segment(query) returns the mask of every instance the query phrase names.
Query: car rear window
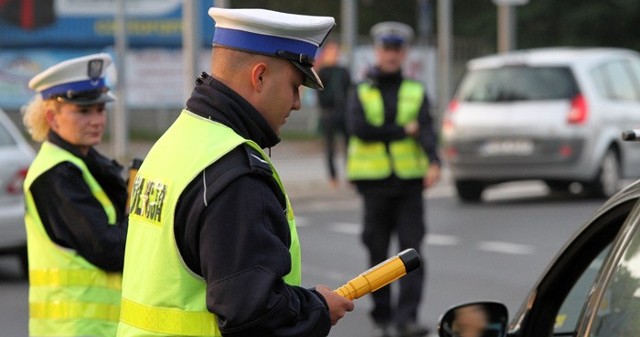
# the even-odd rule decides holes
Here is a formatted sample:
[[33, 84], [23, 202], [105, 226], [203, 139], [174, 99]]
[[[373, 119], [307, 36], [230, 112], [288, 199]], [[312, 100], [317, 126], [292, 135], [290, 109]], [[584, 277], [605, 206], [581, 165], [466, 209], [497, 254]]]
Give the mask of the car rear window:
[[458, 98], [463, 101], [484, 102], [517, 101], [571, 99], [578, 93], [578, 88], [571, 71], [566, 67], [507, 66], [499, 68], [469, 70], [461, 83]]

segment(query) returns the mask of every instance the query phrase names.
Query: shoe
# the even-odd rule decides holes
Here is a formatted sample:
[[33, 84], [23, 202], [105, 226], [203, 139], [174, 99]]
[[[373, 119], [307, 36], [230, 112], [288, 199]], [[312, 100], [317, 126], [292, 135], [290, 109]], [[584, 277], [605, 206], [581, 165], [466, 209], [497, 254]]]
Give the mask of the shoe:
[[398, 325], [397, 330], [397, 337], [420, 337], [427, 336], [431, 331], [428, 327], [420, 325], [415, 322], [410, 323]]
[[392, 334], [391, 327], [387, 324], [374, 324], [374, 327], [372, 333], [372, 337], [396, 337]]

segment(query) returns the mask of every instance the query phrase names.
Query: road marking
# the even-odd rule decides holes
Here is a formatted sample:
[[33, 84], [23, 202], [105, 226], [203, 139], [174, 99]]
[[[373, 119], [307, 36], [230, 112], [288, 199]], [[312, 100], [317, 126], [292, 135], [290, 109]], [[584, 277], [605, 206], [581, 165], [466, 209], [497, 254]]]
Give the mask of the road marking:
[[427, 190], [422, 195], [427, 199], [443, 199], [452, 198], [456, 196], [456, 192], [452, 185], [448, 185], [439, 184]]
[[352, 223], [341, 222], [339, 223], [334, 223], [330, 224], [330, 230], [336, 232], [346, 234], [352, 234], [357, 235], [361, 233], [361, 225]]
[[440, 246], [451, 246], [458, 245], [460, 241], [459, 238], [460, 237], [448, 235], [428, 234], [427, 233], [426, 240], [427, 245]]
[[[477, 249], [482, 251], [491, 252], [514, 255], [527, 255], [535, 253], [535, 246], [502, 241], [479, 241], [476, 245]], [[451, 235], [437, 234], [427, 233], [425, 240], [427, 245], [432, 246], [453, 246], [462, 245], [460, 237]], [[352, 235], [360, 235], [362, 231], [362, 225], [358, 223], [342, 222], [334, 222], [326, 225], [328, 231], [338, 233]], [[310, 218], [301, 216], [296, 218], [297, 227], [301, 228], [310, 227], [311, 223]]]
[[494, 252], [503, 253], [508, 254], [521, 255], [533, 254], [535, 250], [533, 246], [529, 245], [498, 241], [480, 241], [477, 246], [479, 250]]

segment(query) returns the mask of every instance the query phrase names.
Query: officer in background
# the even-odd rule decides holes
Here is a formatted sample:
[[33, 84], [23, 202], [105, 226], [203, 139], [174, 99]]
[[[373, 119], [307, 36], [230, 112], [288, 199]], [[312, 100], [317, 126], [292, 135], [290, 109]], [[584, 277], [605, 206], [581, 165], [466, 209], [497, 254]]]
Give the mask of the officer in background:
[[[358, 84], [348, 103], [348, 123], [350, 135], [347, 164], [347, 177], [356, 187], [363, 200], [364, 212], [362, 239], [368, 251], [370, 265], [374, 266], [388, 257], [391, 238], [397, 235], [400, 250], [415, 248], [419, 253], [426, 230], [422, 191], [436, 183], [440, 175], [440, 161], [437, 151], [437, 139], [424, 86], [420, 83], [403, 77], [402, 68], [414, 32], [408, 25], [397, 22], [383, 22], [372, 26], [371, 33], [375, 46], [376, 63], [368, 72], [365, 80]], [[376, 326], [376, 336], [420, 336], [428, 334], [428, 329], [417, 323], [419, 305], [423, 296], [425, 269], [418, 269], [400, 280], [400, 290], [398, 298], [393, 301], [390, 285], [372, 293], [374, 306], [370, 314]]]
[[346, 102], [348, 94], [351, 89], [351, 77], [348, 69], [340, 64], [340, 46], [338, 42], [334, 40], [327, 40], [323, 47], [318, 62], [318, 74], [324, 85], [324, 90], [317, 90], [318, 105], [320, 106], [320, 126], [325, 142], [325, 157], [327, 170], [328, 170], [330, 187], [338, 188], [340, 179], [336, 163], [336, 158], [337, 149], [341, 148], [336, 142], [338, 139], [344, 146], [343, 148], [346, 153], [347, 143], [346, 120]]
[[29, 80], [29, 87], [38, 93], [23, 111], [24, 124], [34, 141], [42, 143], [25, 179], [24, 187], [26, 202], [25, 221], [27, 236], [29, 271], [29, 336], [115, 336], [119, 317], [121, 280], [127, 229], [125, 211], [127, 192], [120, 165], [98, 153], [94, 147], [101, 141], [106, 124], [106, 103], [115, 100], [105, 83], [104, 72], [111, 62], [109, 54], [100, 53], [67, 60], [51, 67]]
[[339, 319], [354, 307], [353, 302], [336, 294], [323, 284], [310, 289], [301, 287], [301, 256], [293, 211], [281, 181], [265, 150], [279, 143], [279, 132], [292, 110], [300, 110], [300, 85], [322, 90], [322, 83], [312, 68], [316, 51], [336, 22], [332, 17], [294, 15], [267, 10], [211, 8], [208, 14], [216, 21], [210, 75], [203, 73], [196, 81], [196, 85], [181, 114], [150, 150], [138, 172], [132, 193], [129, 234], [126, 247], [121, 318], [117, 336], [326, 336]]

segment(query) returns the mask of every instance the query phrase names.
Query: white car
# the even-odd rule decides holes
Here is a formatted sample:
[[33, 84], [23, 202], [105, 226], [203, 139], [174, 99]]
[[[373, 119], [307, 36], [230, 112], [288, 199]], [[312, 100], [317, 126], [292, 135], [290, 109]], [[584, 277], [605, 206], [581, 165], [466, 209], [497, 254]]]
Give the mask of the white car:
[[442, 129], [444, 155], [450, 168], [459, 199], [464, 202], [479, 202], [485, 188], [493, 184], [518, 180], [543, 180], [552, 191], [568, 191], [576, 181], [587, 195], [610, 197], [620, 189], [620, 180], [640, 176], [640, 144], [621, 141], [622, 131], [640, 127], [640, 54], [630, 50], [611, 48], [543, 48], [517, 51], [478, 58], [468, 61], [466, 71], [444, 117]]
[[24, 202], [23, 183], [29, 166], [35, 155], [34, 150], [4, 111], [0, 110], [0, 254], [10, 254], [19, 256], [23, 270], [27, 272], [26, 239], [26, 232], [24, 222]]

